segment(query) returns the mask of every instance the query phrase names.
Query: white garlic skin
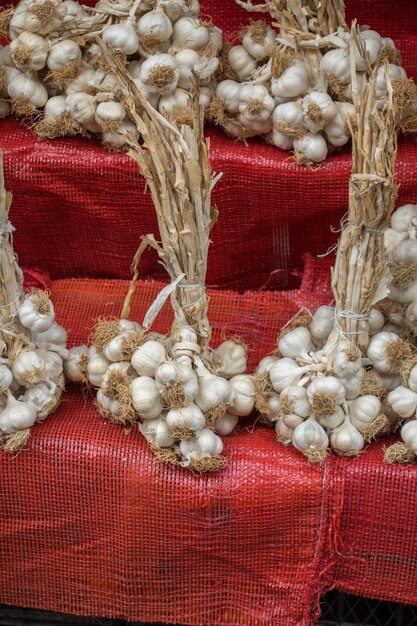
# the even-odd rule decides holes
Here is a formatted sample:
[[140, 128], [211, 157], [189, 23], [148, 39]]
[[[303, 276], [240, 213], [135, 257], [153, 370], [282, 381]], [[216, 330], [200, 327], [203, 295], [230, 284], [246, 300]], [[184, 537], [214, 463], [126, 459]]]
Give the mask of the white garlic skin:
[[398, 208], [393, 214], [391, 218], [391, 228], [400, 233], [407, 233], [411, 230], [412, 233], [417, 227], [417, 204], [407, 204]]
[[245, 34], [242, 39], [242, 44], [251, 56], [258, 61], [261, 61], [267, 58], [270, 53], [271, 47], [275, 41], [276, 35], [275, 31], [271, 28], [267, 26], [264, 40], [261, 42], [253, 40], [250, 33], [250, 29]]
[[294, 385], [288, 387], [284, 389], [280, 396], [280, 401], [286, 398], [291, 402], [292, 406], [292, 413], [304, 418], [308, 417], [310, 413], [310, 408], [307, 391], [304, 387]]
[[273, 115], [273, 122], [282, 122], [286, 124], [298, 126], [304, 129], [304, 120], [302, 104], [302, 100], [298, 100], [280, 104], [274, 108]]
[[[14, 64], [17, 68], [23, 71], [31, 70], [35, 72], [44, 68], [48, 54], [48, 42], [41, 36], [24, 30], [17, 38], [11, 41], [10, 46], [10, 50]], [[22, 65], [20, 62], [22, 58], [18, 55], [23, 52], [29, 55], [29, 59]]]
[[289, 429], [293, 430], [300, 424], [305, 420], [297, 414], [288, 414], [282, 416], [282, 421], [285, 425]]
[[104, 356], [111, 362], [118, 362], [123, 360], [123, 356], [122, 352], [123, 342], [129, 338], [129, 332], [127, 331], [121, 333], [115, 337], [104, 346], [103, 351]]
[[24, 429], [29, 428], [36, 422], [36, 413], [32, 407], [28, 403], [16, 400], [11, 394], [8, 397], [5, 408], [0, 413], [0, 432], [11, 434]]
[[219, 376], [214, 375], [207, 371], [204, 375], [200, 376], [197, 370], [197, 374], [199, 378], [198, 390], [195, 396], [194, 400], [197, 405], [204, 413], [220, 404], [229, 400], [231, 393], [231, 385], [227, 380]]
[[22, 73], [11, 80], [8, 86], [8, 94], [12, 100], [20, 98], [37, 108], [43, 108], [48, 99], [48, 94], [46, 89], [38, 79], [27, 74], [22, 74]]
[[13, 375], [11, 371], [7, 365], [5, 364], [0, 364], [0, 389], [4, 391], [5, 390], [9, 388], [13, 381]]
[[166, 420], [169, 427], [173, 429], [176, 428], [183, 428], [195, 431], [201, 430], [205, 424], [205, 418], [200, 408], [193, 403], [191, 403], [185, 407], [177, 408], [173, 408], [169, 410], [166, 416]]
[[122, 104], [118, 102], [102, 102], [97, 105], [95, 112], [95, 121], [100, 125], [106, 124], [108, 122], [115, 122], [121, 124], [125, 118], [126, 112]]
[[158, 367], [155, 373], [155, 380], [159, 390], [161, 393], [165, 390], [167, 386], [178, 383], [182, 386], [186, 400], [191, 402], [195, 396], [198, 390], [198, 379], [192, 367], [186, 364], [174, 361], [167, 361]]
[[61, 391], [55, 384], [41, 383], [28, 390], [27, 389], [24, 395], [19, 398], [20, 401], [25, 402], [36, 412], [36, 422], [42, 422], [56, 407], [61, 395]]
[[373, 308], [370, 312], [369, 323], [369, 334], [372, 336], [377, 333], [381, 330], [385, 323], [384, 315], [377, 309]]
[[238, 113], [240, 100], [239, 99], [239, 93], [241, 85], [237, 82], [233, 80], [227, 79], [219, 83], [216, 88], [216, 96], [225, 100], [227, 104], [227, 111], [230, 113]]
[[321, 60], [321, 68], [325, 73], [336, 76], [338, 78], [343, 82], [349, 83], [351, 79], [351, 67], [349, 53], [348, 51], [341, 49], [334, 49], [324, 54]]
[[360, 395], [360, 389], [362, 381], [365, 375], [365, 369], [362, 367], [353, 375], [346, 378], [338, 378], [344, 387], [347, 400], [353, 400]]
[[47, 60], [47, 65], [50, 70], [60, 70], [70, 63], [77, 62], [81, 62], [82, 54], [81, 50], [77, 43], [70, 39], [64, 39], [52, 45], [50, 48]]
[[335, 394], [337, 403], [342, 404], [345, 399], [345, 389], [343, 385], [337, 377], [331, 376], [322, 376], [312, 380], [310, 384], [307, 389], [307, 395], [310, 402], [313, 400], [315, 392], [316, 393], [326, 392], [330, 393]]
[[413, 450], [417, 455], [417, 420], [411, 420], [403, 425], [401, 429], [401, 438], [407, 445], [413, 449]]
[[318, 449], [322, 450], [327, 448], [329, 444], [329, 440], [325, 430], [314, 418], [310, 417], [295, 428], [292, 434], [292, 442], [295, 448], [302, 452], [308, 448], [313, 449]]
[[338, 343], [334, 352], [333, 367], [333, 373], [340, 378], [348, 378], [353, 376], [362, 368], [362, 355], [359, 350], [359, 356], [353, 360], [349, 359], [347, 355], [349, 350], [353, 348], [353, 347], [350, 341], [341, 339]]
[[273, 145], [285, 151], [289, 151], [293, 149], [293, 139], [290, 138], [274, 128], [273, 127], [272, 136], [272, 141]]
[[417, 392], [417, 365], [416, 365], [410, 370], [409, 377], [407, 383], [407, 387], [412, 390], [412, 391]]
[[346, 144], [350, 139], [350, 133], [346, 118], [349, 116], [353, 116], [354, 112], [354, 108], [352, 104], [344, 102], [334, 102], [337, 109], [337, 114], [332, 120], [325, 125], [323, 132], [328, 142], [335, 147], [340, 147]]
[[285, 69], [281, 76], [277, 79], [272, 79], [271, 84], [271, 93], [275, 96], [287, 98], [294, 98], [305, 95], [307, 93], [309, 86], [309, 73], [305, 64], [298, 62]]
[[139, 39], [135, 27], [130, 23], [122, 23], [118, 24], [114, 24], [106, 27], [102, 34], [103, 41], [116, 50], [120, 50], [127, 55], [131, 55], [137, 52], [139, 45]]
[[103, 383], [104, 377], [110, 365], [110, 361], [105, 357], [101, 350], [96, 349], [94, 346], [91, 346], [89, 350], [88, 355], [87, 376], [90, 384], [96, 387], [100, 387]]
[[55, 322], [53, 322], [49, 329], [43, 332], [39, 333], [32, 333], [32, 338], [35, 343], [40, 344], [53, 344], [58, 346], [65, 347], [67, 339], [67, 333], [65, 329], [61, 326]]
[[197, 50], [209, 43], [210, 39], [210, 31], [202, 24], [198, 18], [192, 17], [183, 17], [178, 19], [173, 26], [173, 50], [176, 51], [182, 48], [189, 48]]
[[334, 308], [330, 306], [324, 305], [315, 310], [309, 330], [314, 341], [323, 341], [328, 338], [334, 326]]
[[332, 431], [330, 438], [330, 444], [332, 449], [342, 454], [353, 452], [359, 452], [364, 449], [365, 444], [364, 437], [353, 425], [347, 417], [344, 423], [340, 426]]
[[199, 459], [208, 458], [219, 455], [223, 449], [223, 443], [219, 436], [208, 428], [204, 428], [198, 433], [196, 433], [195, 438], [189, 441], [181, 441], [179, 445], [180, 451], [183, 458], [182, 466], [188, 466], [193, 459]]
[[38, 350], [45, 362], [46, 366], [46, 373], [45, 380], [50, 381], [58, 382], [62, 377], [64, 365], [64, 361], [62, 357], [57, 353], [51, 350]]
[[386, 348], [389, 342], [399, 340], [399, 336], [393, 332], [382, 331], [376, 334], [371, 339], [367, 351], [367, 356], [371, 361], [374, 368], [378, 371], [384, 374], [395, 374], [395, 367], [389, 363], [386, 352]]
[[294, 147], [294, 151], [301, 154], [314, 163], [318, 163], [324, 161], [327, 155], [328, 151], [326, 142], [324, 138], [320, 133], [316, 134], [308, 133], [302, 137], [294, 139], [293, 145]]
[[[44, 379], [46, 371], [46, 363], [36, 351], [32, 350], [22, 350], [16, 357], [12, 365], [12, 372], [15, 379], [19, 384], [28, 387], [30, 387]], [[36, 382], [28, 381], [28, 377], [33, 377], [37, 379]]]
[[220, 364], [217, 369], [217, 373], [224, 378], [229, 379], [234, 376], [245, 372], [247, 364], [247, 360], [246, 347], [231, 340], [226, 340], [217, 347], [215, 351], [216, 356], [220, 358]]
[[25, 327], [32, 331], [30, 332], [38, 333], [47, 331], [51, 326], [55, 319], [55, 316], [52, 302], [49, 302], [50, 308], [50, 312], [45, 314], [37, 312], [33, 297], [30, 295], [25, 298], [19, 309], [18, 313], [21, 324]]
[[386, 70], [384, 65], [379, 68], [377, 72], [376, 83], [376, 94], [377, 104], [378, 108], [382, 109], [385, 105], [386, 98], [387, 94], [387, 88], [386, 73], [391, 81], [396, 80], [403, 80], [407, 78], [407, 75], [405, 71], [402, 67], [392, 64], [388, 64]]
[[279, 360], [278, 357], [272, 356], [267, 356], [262, 359], [259, 363], [257, 368], [256, 373], [261, 374], [265, 372], [269, 372], [273, 365]]
[[89, 348], [85, 345], [80, 345], [82, 346], [77, 346], [70, 349], [66, 358], [64, 361], [64, 373], [66, 378], [71, 381], [76, 382], [82, 382], [83, 378], [82, 374], [79, 368], [79, 362], [82, 356], [88, 355]]
[[388, 394], [388, 403], [397, 414], [403, 419], [407, 419], [415, 415], [417, 407], [417, 393], [403, 386], [399, 386]]
[[256, 61], [242, 45], [236, 45], [229, 49], [228, 56], [228, 61], [232, 70], [236, 73], [240, 81], [243, 81], [249, 79], [256, 69]]
[[171, 447], [177, 440], [170, 434], [168, 425], [163, 417], [159, 417], [154, 419], [148, 419], [142, 424], [137, 424], [140, 431], [150, 444], [158, 448]]
[[297, 365], [297, 364], [293, 359], [287, 358], [277, 359], [277, 362], [273, 365], [269, 371], [271, 382], [273, 387], [276, 392], [280, 393], [287, 387], [291, 385], [296, 385], [301, 379], [305, 370]]
[[215, 430], [218, 435], [223, 436], [227, 436], [231, 434], [234, 430], [238, 422], [239, 417], [228, 412], [227, 412], [217, 420], [216, 426]]
[[292, 443], [293, 429], [288, 427], [285, 423], [283, 419], [278, 419], [275, 423], [275, 431], [278, 442], [279, 441], [284, 445], [289, 445]]
[[283, 357], [286, 357], [294, 359], [311, 351], [313, 348], [310, 331], [305, 327], [297, 327], [283, 335], [278, 342], [278, 348]]
[[140, 39], [145, 36], [150, 36], [159, 41], [164, 42], [168, 41], [173, 33], [173, 29], [171, 21], [164, 11], [157, 8], [143, 15], [137, 22], [137, 31]]
[[[159, 54], [155, 54], [146, 59], [141, 66], [139, 78], [142, 83], [146, 85], [150, 92], [158, 93], [161, 95], [165, 95], [172, 92], [176, 89], [180, 75], [180, 71], [177, 65], [175, 58], [169, 54], [161, 53]], [[153, 73], [159, 68], [168, 68], [172, 69], [173, 80], [170, 82], [161, 86], [154, 83]]]
[[263, 415], [271, 422], [276, 422], [280, 415], [280, 398], [276, 395], [270, 395], [266, 400], [268, 407], [268, 411]]
[[67, 109], [73, 118], [78, 122], [84, 126], [89, 125], [95, 122], [96, 100], [94, 96], [81, 92], [68, 94], [66, 99]]
[[[239, 112], [244, 115], [248, 121], [264, 121], [269, 119], [275, 107], [274, 99], [270, 96], [268, 91], [265, 87], [261, 85], [243, 84], [239, 91]], [[251, 110], [250, 106], [253, 101], [259, 101], [262, 105], [262, 110], [254, 113]]]
[[253, 378], [251, 375], [238, 375], [233, 377], [229, 380], [232, 389], [231, 400], [231, 405], [228, 409], [230, 413], [240, 416], [245, 416], [250, 415], [254, 408], [254, 395], [255, 391], [254, 387]]
[[352, 424], [357, 428], [364, 427], [372, 422], [381, 412], [381, 402], [376, 396], [368, 395], [361, 396], [349, 403], [349, 413]]
[[159, 341], [149, 340], [137, 349], [133, 354], [131, 360], [132, 365], [139, 375], [144, 376], [149, 376], [154, 377], [157, 369], [160, 365], [166, 361], [167, 355], [164, 346]]
[[119, 403], [116, 399], [110, 397], [103, 393], [102, 389], [98, 389], [96, 398], [99, 406], [106, 411], [111, 413], [115, 417], [121, 417], [121, 411]]
[[163, 408], [163, 402], [155, 381], [152, 377], [142, 376], [134, 379], [130, 385], [133, 405], [137, 413], [144, 419], [154, 419], [161, 415]]
[[44, 118], [51, 121], [55, 120], [65, 113], [67, 109], [66, 100], [66, 96], [59, 95], [49, 98], [44, 108]]
[[320, 424], [322, 426], [328, 430], [332, 430], [338, 428], [344, 422], [345, 416], [343, 409], [339, 406], [334, 414], [329, 416], [317, 418], [317, 420]]
[[[311, 91], [303, 100], [303, 112], [305, 124], [310, 132], [315, 133], [323, 129], [325, 125], [329, 123], [336, 117], [338, 110], [335, 104], [329, 95], [318, 91]], [[315, 121], [310, 116], [309, 109], [309, 105], [315, 105], [319, 107], [322, 118], [322, 121]]]

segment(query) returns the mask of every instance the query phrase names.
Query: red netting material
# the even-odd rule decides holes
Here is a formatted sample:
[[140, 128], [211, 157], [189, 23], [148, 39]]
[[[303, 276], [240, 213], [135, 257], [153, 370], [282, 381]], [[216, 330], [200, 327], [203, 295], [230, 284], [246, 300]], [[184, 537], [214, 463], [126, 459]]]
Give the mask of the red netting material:
[[[217, 475], [197, 477], [184, 470], [174, 470], [158, 463], [136, 429], [129, 434], [98, 416], [89, 397], [74, 388], [67, 393], [56, 415], [35, 428], [26, 450], [14, 458], [0, 453], [1, 480], [0, 485], [0, 602], [72, 613], [201, 626], [310, 626], [318, 612], [319, 595], [330, 585], [369, 596], [417, 603], [416, 546], [414, 539], [417, 515], [414, 503], [417, 468], [383, 467], [381, 444], [371, 446], [362, 457], [353, 461], [329, 457], [324, 467], [310, 466], [299, 453], [276, 443], [273, 430], [266, 428], [246, 429], [224, 440], [229, 466]], [[313, 308], [326, 300], [327, 285], [310, 275], [315, 264], [308, 262], [305, 284], [314, 282], [321, 295], [313, 296], [306, 291], [249, 293], [241, 297], [232, 292], [210, 292], [210, 315], [214, 329], [213, 346], [219, 341], [221, 332], [239, 333], [256, 346], [249, 358], [252, 365], [274, 346], [275, 334], [286, 318], [304, 305]], [[98, 314], [119, 315], [127, 282], [83, 280], [58, 280], [51, 285], [58, 321], [69, 327], [71, 342], [85, 341]], [[152, 282], [139, 284], [134, 300], [132, 318], [139, 320], [163, 284]], [[154, 325], [156, 330], [166, 329], [172, 317], [167, 305]]]
[[[32, 133], [12, 118], [0, 123], [0, 148], [4, 149], [6, 184], [14, 193], [11, 217], [17, 229], [14, 243], [22, 264], [48, 268], [54, 278], [82, 276], [129, 278], [130, 263], [141, 235], [152, 232], [158, 235], [157, 225], [149, 195], [144, 195], [144, 183], [134, 163], [125, 155], [107, 153], [95, 140], [74, 139], [37, 142]], [[211, 162], [215, 171], [223, 170], [224, 176], [214, 190], [213, 201], [219, 207], [220, 217], [213, 230], [207, 280], [208, 285], [240, 290], [260, 288], [267, 283], [270, 289], [297, 286], [297, 274], [302, 267], [302, 255], [306, 252], [321, 254], [337, 239], [337, 233], [331, 231], [331, 226], [337, 227], [347, 208], [350, 165], [350, 151], [348, 147], [333, 155], [318, 170], [310, 171], [295, 164], [287, 153], [254, 139], [246, 145], [226, 137], [217, 129], [207, 131], [212, 141]], [[348, 2], [349, 16], [357, 15], [362, 23], [368, 23], [397, 39], [404, 52], [405, 64], [411, 75], [417, 76], [417, 13], [414, 0], [401, 3], [401, 10], [392, 14], [392, 4], [387, 0], [378, 3], [368, 0], [364, 2]], [[400, 143], [396, 177], [400, 185], [399, 204], [417, 201], [417, 144], [412, 140], [403, 138]], [[233, 1], [202, 1], [202, 12], [211, 14], [229, 35], [251, 17]], [[153, 252], [148, 252], [142, 259], [141, 276], [165, 279], [164, 271]]]

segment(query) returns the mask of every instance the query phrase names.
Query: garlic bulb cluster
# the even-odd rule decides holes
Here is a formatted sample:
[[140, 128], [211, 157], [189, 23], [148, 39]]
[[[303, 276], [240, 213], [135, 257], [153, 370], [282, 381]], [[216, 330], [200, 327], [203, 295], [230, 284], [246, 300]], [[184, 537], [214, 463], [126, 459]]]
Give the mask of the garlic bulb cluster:
[[11, 16], [8, 32], [10, 44], [0, 49], [0, 119], [14, 112], [18, 117], [35, 119], [35, 131], [41, 139], [87, 133], [97, 135], [112, 151], [127, 150], [126, 136], [130, 134], [137, 138], [138, 132], [128, 118], [123, 102], [125, 94], [113, 79], [94, 38], [99, 35], [133, 76], [136, 84], [151, 104], [165, 116], [179, 125], [191, 123], [189, 113], [191, 100], [190, 89], [197, 76], [201, 86], [200, 102], [204, 109], [208, 106], [214, 94], [223, 34], [220, 29], [199, 17], [200, 9], [198, 1], [178, 0], [153, 0], [149, 2], [111, 2], [100, 0], [92, 11], [69, 0], [21, 0]]
[[253, 377], [244, 373], [246, 369], [246, 347], [232, 340], [224, 341], [218, 348], [201, 355], [196, 333], [190, 328], [181, 329], [175, 339], [144, 331], [139, 323], [123, 320], [100, 320], [93, 335], [91, 346], [80, 346], [70, 349], [65, 364], [65, 374], [69, 380], [91, 385], [97, 389], [97, 406], [100, 413], [116, 424], [139, 424], [139, 429], [160, 459], [202, 472], [217, 470], [225, 462], [221, 454], [223, 446], [221, 437], [232, 432], [241, 416], [249, 415], [254, 407], [254, 388]]
[[[350, 57], [351, 34], [340, 26], [336, 33], [321, 37], [300, 37], [284, 30], [278, 34], [265, 21], [255, 21], [243, 31], [241, 45], [225, 45], [222, 58], [223, 80], [217, 85], [215, 96], [206, 111], [206, 119], [222, 126], [226, 134], [239, 139], [261, 134], [267, 142], [287, 151], [293, 151], [297, 162], [306, 165], [323, 162], [329, 152], [346, 144], [350, 139], [348, 119], [353, 114], [352, 93], [352, 67]], [[382, 108], [387, 94], [387, 73], [403, 104], [403, 118], [411, 105], [404, 94], [412, 92], [405, 72], [400, 65], [400, 57], [393, 41], [366, 27], [360, 33], [362, 52], [357, 45], [355, 50], [356, 80], [359, 90], [373, 67], [379, 67], [377, 81], [377, 105]]]
[[[12, 451], [23, 446], [28, 438], [30, 427], [43, 420], [56, 409], [61, 397], [64, 387], [63, 365], [67, 352], [66, 348], [67, 332], [55, 320], [54, 308], [48, 294], [38, 289], [33, 289], [30, 293], [20, 299], [20, 303], [16, 310], [15, 318], [9, 324], [12, 335], [8, 334], [7, 324], [2, 332], [3, 351], [0, 368], [0, 439], [5, 450]], [[16, 341], [11, 338], [15, 336]]]
[[365, 354], [339, 331], [336, 311], [331, 306], [321, 306], [312, 314], [301, 316], [282, 332], [277, 343], [277, 354], [265, 358], [260, 362], [255, 375], [255, 405], [265, 421], [274, 423], [278, 440], [287, 445], [292, 444], [312, 462], [322, 462], [330, 449], [342, 456], [356, 456], [364, 449], [366, 442], [391, 431], [400, 417], [415, 415], [417, 404], [417, 367], [410, 377], [416, 379], [416, 393], [399, 387], [401, 383], [398, 373], [413, 353], [411, 345], [395, 333], [385, 329], [385, 316], [377, 309], [371, 309], [369, 316], [369, 343]]

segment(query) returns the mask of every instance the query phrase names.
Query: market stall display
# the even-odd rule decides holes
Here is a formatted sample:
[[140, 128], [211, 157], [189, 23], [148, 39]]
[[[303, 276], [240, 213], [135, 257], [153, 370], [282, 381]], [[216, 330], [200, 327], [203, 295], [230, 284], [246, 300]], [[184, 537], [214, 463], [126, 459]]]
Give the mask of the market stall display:
[[4, 450], [12, 452], [24, 446], [30, 434], [31, 427], [37, 422], [41, 422], [56, 409], [61, 397], [64, 386], [63, 369], [63, 359], [67, 354], [66, 346], [67, 332], [55, 320], [54, 308], [47, 292], [34, 288], [25, 295], [23, 289], [23, 276], [14, 254], [12, 238], [13, 227], [8, 218], [12, 195], [5, 190], [3, 172], [3, 156], [0, 150], [0, 312], [1, 319], [0, 338], [0, 445]]

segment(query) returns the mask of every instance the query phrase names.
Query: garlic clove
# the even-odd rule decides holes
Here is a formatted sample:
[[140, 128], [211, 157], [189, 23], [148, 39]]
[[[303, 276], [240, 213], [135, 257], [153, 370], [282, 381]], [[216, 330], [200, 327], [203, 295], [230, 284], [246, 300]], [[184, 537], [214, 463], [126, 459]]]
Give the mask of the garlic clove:
[[5, 408], [0, 413], [0, 432], [7, 434], [11, 434], [24, 429], [29, 428], [36, 422], [36, 413], [32, 406], [25, 402], [16, 399], [10, 394], [8, 397]]
[[218, 435], [222, 436], [226, 436], [231, 434], [234, 430], [238, 422], [239, 418], [237, 415], [234, 415], [226, 411], [226, 413], [217, 420], [215, 430]]

